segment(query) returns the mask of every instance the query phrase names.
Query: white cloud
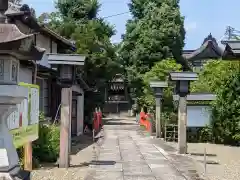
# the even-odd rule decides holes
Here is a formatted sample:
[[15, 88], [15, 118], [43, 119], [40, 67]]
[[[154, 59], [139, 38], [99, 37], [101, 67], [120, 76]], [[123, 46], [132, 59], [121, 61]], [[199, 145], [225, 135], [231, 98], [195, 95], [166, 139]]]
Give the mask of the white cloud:
[[197, 27], [197, 23], [195, 22], [186, 22], [185, 25], [185, 30], [188, 32], [196, 29]]

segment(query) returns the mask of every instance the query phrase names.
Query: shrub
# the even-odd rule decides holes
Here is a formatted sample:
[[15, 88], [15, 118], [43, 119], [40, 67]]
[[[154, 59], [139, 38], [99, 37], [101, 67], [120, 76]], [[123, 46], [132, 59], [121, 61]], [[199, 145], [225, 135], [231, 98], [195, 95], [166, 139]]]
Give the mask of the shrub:
[[[53, 124], [40, 124], [39, 127], [39, 138], [35, 141], [34, 141], [32, 146], [33, 148], [33, 167], [38, 167], [40, 161], [41, 162], [56, 162], [59, 156], [60, 136], [60, 129], [57, 125]], [[24, 165], [23, 156], [24, 154], [23, 147], [21, 147], [17, 149], [17, 150], [20, 161], [20, 165], [22, 166]], [[41, 112], [39, 116], [39, 121], [42, 122], [45, 120], [45, 116]]]
[[208, 126], [204, 127], [200, 132], [200, 142], [212, 142], [213, 140], [212, 134], [213, 136], [212, 131], [212, 127]]
[[240, 95], [240, 72], [235, 72], [237, 73], [231, 73], [228, 77], [224, 77], [222, 81], [222, 83], [216, 93], [217, 94], [217, 98], [215, 102], [213, 104], [212, 116], [212, 120], [211, 124], [215, 143], [222, 143], [226, 144], [235, 145], [239, 143], [240, 137], [240, 98], [239, 93]]
[[53, 124], [51, 125], [40, 125], [39, 130], [39, 138], [33, 144], [33, 156], [37, 158], [40, 162], [55, 162], [57, 159], [59, 155], [60, 137], [60, 131], [59, 127]]

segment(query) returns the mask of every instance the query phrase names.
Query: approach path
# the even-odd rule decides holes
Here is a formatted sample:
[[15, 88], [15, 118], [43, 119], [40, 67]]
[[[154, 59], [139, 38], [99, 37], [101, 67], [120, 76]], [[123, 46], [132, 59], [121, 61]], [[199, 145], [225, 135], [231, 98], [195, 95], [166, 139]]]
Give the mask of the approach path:
[[99, 151], [98, 157], [95, 164], [90, 167], [89, 173], [85, 180], [152, 180], [185, 180], [184, 177], [156, 147], [152, 141], [151, 137], [143, 136], [139, 131], [139, 127], [134, 120], [126, 119], [111, 119], [106, 122], [103, 133], [104, 135], [104, 139]]

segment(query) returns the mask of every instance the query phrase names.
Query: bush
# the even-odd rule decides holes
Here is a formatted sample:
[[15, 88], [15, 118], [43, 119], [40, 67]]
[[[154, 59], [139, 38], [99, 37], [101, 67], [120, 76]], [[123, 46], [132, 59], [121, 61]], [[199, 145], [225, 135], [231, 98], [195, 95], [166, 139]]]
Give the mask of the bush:
[[56, 162], [59, 156], [60, 137], [60, 131], [59, 127], [53, 124], [51, 125], [40, 125], [39, 130], [39, 138], [33, 144], [33, 156], [39, 160], [41, 162]]
[[200, 132], [200, 142], [212, 142], [213, 140], [212, 127], [208, 126], [204, 127]]
[[[39, 138], [35, 141], [34, 141], [32, 146], [33, 148], [33, 167], [38, 167], [40, 162], [56, 162], [59, 156], [60, 138], [60, 129], [57, 125], [53, 124], [50, 125], [46, 124], [40, 124], [39, 127]], [[23, 147], [21, 147], [17, 149], [17, 150], [20, 161], [20, 165], [23, 166], [24, 164], [23, 155], [24, 157], [24, 151]], [[39, 121], [42, 122], [45, 120], [45, 116], [41, 112], [39, 116]]]
[[211, 124], [215, 143], [222, 143], [231, 145], [235, 145], [239, 143], [240, 137], [240, 98], [239, 93], [240, 95], [240, 72], [235, 72], [237, 73], [231, 73], [228, 77], [224, 77], [222, 81], [222, 83], [216, 93], [217, 94], [217, 98], [215, 102], [213, 103], [212, 114], [212, 120]]

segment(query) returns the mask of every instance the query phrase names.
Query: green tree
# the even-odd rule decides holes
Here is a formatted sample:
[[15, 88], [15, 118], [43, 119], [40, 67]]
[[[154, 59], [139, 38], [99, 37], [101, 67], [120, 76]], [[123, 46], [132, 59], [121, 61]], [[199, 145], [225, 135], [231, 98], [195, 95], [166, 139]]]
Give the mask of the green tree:
[[239, 66], [238, 62], [234, 61], [211, 60], [208, 60], [208, 61], [204, 66], [202, 71], [200, 71], [198, 81], [195, 81], [191, 83], [191, 92], [210, 92], [215, 93], [219, 88], [223, 80], [234, 72], [240, 71], [239, 70]]
[[72, 19], [77, 21], [81, 19], [82, 20], [91, 20], [95, 19], [99, 10], [100, 6], [99, 1], [97, 0], [69, 0], [61, 1], [63, 0], [58, 0], [56, 3], [56, 8], [60, 11], [62, 16], [72, 18]]
[[157, 0], [144, 1], [140, 0], [132, 0], [129, 6], [133, 16], [133, 19], [128, 21], [126, 27], [126, 33], [123, 38], [123, 42], [119, 51], [121, 61], [126, 70], [125, 72], [128, 79], [132, 86], [136, 86], [141, 94], [141, 86], [143, 85], [142, 81], [143, 75], [147, 72], [153, 67], [155, 63], [167, 58], [174, 58], [179, 62], [183, 64], [183, 59], [181, 55], [184, 44], [185, 32], [183, 25], [184, 18], [181, 16], [179, 8], [178, 1], [168, 0], [157, 1]]
[[199, 74], [199, 80], [192, 83], [191, 86], [191, 92], [209, 92], [217, 94], [217, 100], [211, 103], [212, 109], [212, 116], [210, 126], [206, 127], [202, 132], [202, 136], [205, 136], [205, 139], [212, 141], [212, 140], [217, 143], [234, 144], [238, 143], [240, 139], [240, 110], [239, 112], [240, 104], [239, 94], [240, 92], [240, 66], [239, 62], [233, 61], [209, 60], [204, 66], [202, 71]]
[[133, 14], [134, 18], [138, 19], [143, 18], [145, 14], [144, 13], [145, 9], [149, 2], [151, 2], [155, 3], [158, 7], [162, 5], [164, 3], [170, 4], [170, 5], [174, 7], [179, 8], [179, 0], [167, 0], [169, 1], [163, 0], [152, 0], [148, 1], [142, 0], [131, 0], [129, 4], [129, 8], [131, 13]]
[[[154, 95], [151, 88], [150, 87], [150, 81], [155, 80], [166, 81], [168, 80], [169, 72], [176, 71], [180, 71], [181, 67], [182, 69], [181, 65], [176, 63], [174, 59], [165, 59], [167, 60], [163, 60], [155, 64], [149, 72], [145, 73], [143, 80], [144, 84], [143, 89], [143, 95], [140, 97], [139, 98], [140, 103], [142, 106], [146, 106], [153, 111], [155, 104], [155, 100]], [[164, 94], [164, 100], [163, 105], [164, 111], [172, 112], [173, 110], [173, 106], [172, 93], [173, 87], [170, 85], [169, 87], [165, 89]]]
[[240, 95], [239, 97], [240, 91], [240, 72], [238, 71], [239, 72], [232, 73], [228, 76], [222, 78], [222, 80], [221, 84], [217, 90], [216, 91], [217, 96], [217, 100], [213, 103], [212, 118], [211, 126], [213, 138], [216, 143], [221, 143], [235, 145], [239, 143], [240, 141]]
[[116, 60], [116, 50], [115, 46], [111, 43], [110, 39], [115, 33], [114, 27], [107, 22], [101, 18], [97, 16], [100, 6], [99, 1], [95, 0], [59, 0], [55, 2], [57, 11], [52, 13], [45, 13], [40, 16], [39, 20], [44, 23], [51, 29], [58, 32], [58, 33], [66, 38], [70, 39], [74, 41], [77, 49], [75, 53], [86, 55], [87, 57], [82, 75], [81, 75], [86, 82], [94, 91], [98, 92], [96, 96], [94, 94], [86, 95], [86, 102], [88, 108], [91, 112], [98, 101], [102, 105], [104, 101], [103, 97], [104, 93], [104, 87], [106, 87], [106, 82], [111, 79], [114, 74], [118, 72], [119, 66]]

